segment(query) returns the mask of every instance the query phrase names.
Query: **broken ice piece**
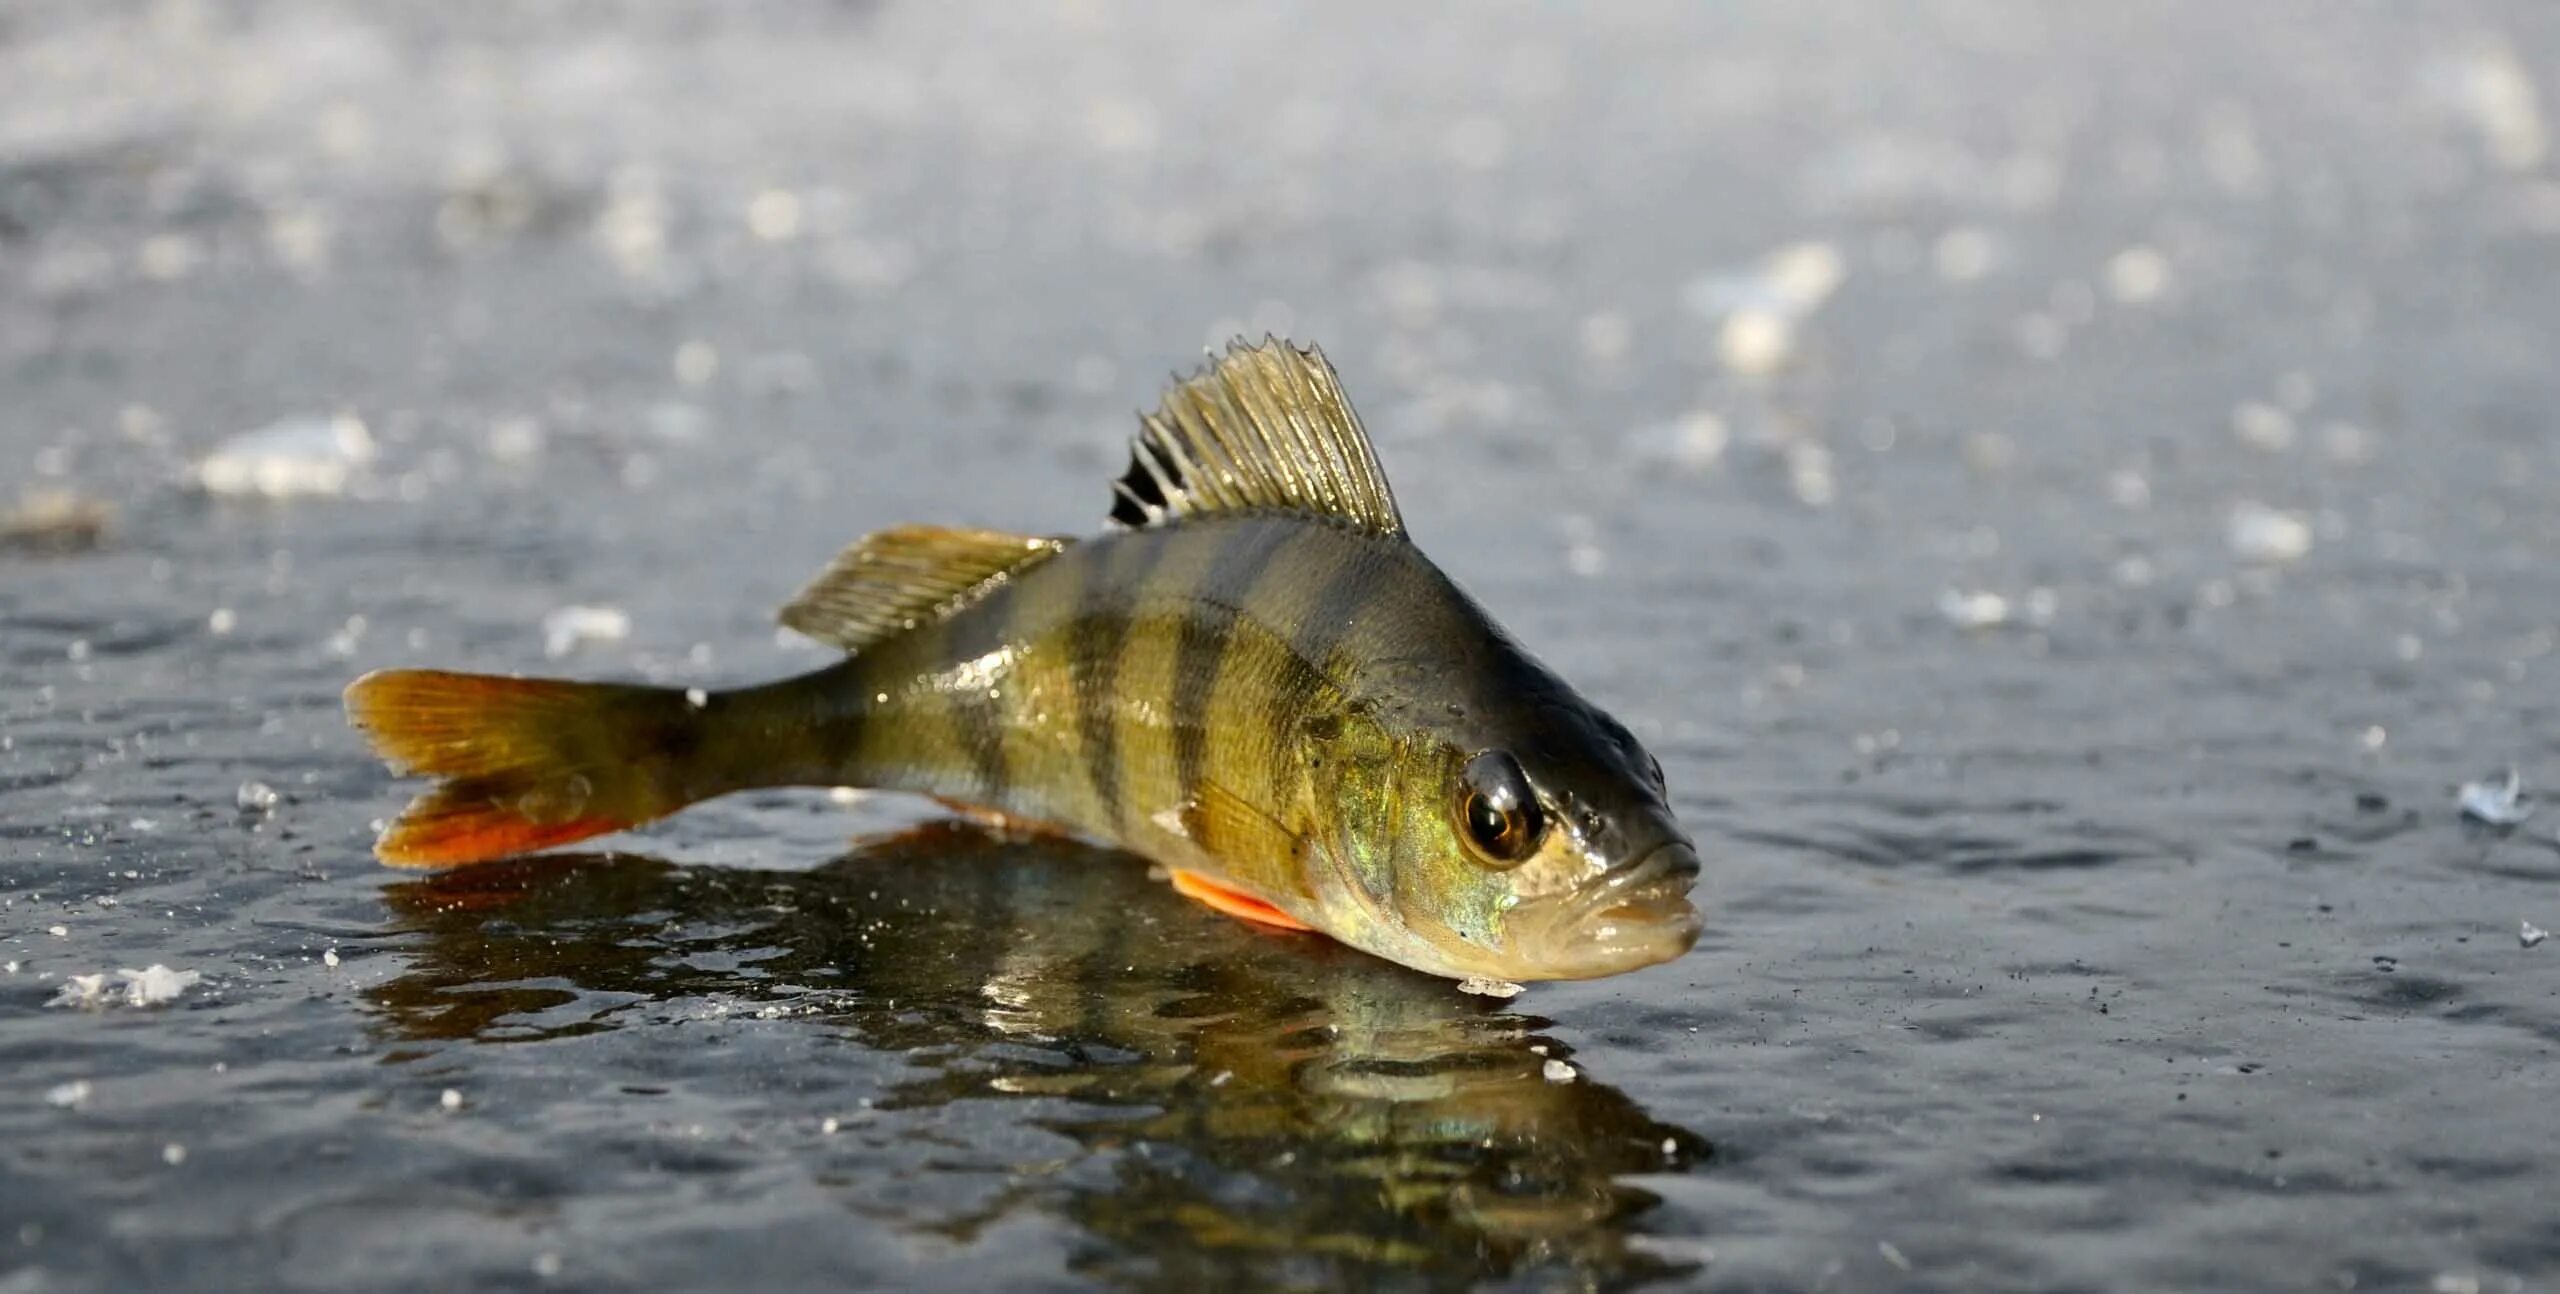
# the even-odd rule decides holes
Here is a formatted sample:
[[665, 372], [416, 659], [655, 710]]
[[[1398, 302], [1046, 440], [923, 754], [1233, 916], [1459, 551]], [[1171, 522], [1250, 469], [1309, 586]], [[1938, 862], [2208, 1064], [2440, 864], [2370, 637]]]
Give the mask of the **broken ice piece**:
[[92, 1084], [86, 1079], [71, 1081], [49, 1088], [44, 1096], [48, 1104], [65, 1108], [78, 1108], [84, 1105], [93, 1092]]
[[89, 1006], [104, 1003], [107, 995], [106, 983], [108, 975], [102, 972], [97, 974], [68, 976], [48, 1005], [55, 1006]]
[[2300, 515], [2251, 500], [2245, 500], [2234, 506], [2230, 516], [2227, 534], [2228, 544], [2238, 556], [2253, 563], [2279, 564], [2298, 560], [2311, 550], [2313, 537], [2309, 523]]
[[2006, 622], [2010, 616], [2010, 605], [2006, 598], [1996, 593], [1985, 591], [1970, 592], [1948, 587], [1940, 593], [1937, 605], [1942, 616], [1957, 627], [1968, 630], [1978, 630], [1996, 627]]
[[362, 420], [343, 415], [333, 418], [294, 418], [236, 436], [218, 446], [199, 463], [196, 476], [203, 489], [216, 496], [282, 498], [343, 494], [356, 470], [372, 460], [375, 446]]
[[1505, 999], [1517, 996], [1524, 990], [1521, 984], [1480, 976], [1469, 976], [1459, 982], [1458, 987], [1461, 992]]
[[235, 799], [238, 808], [244, 812], [267, 813], [272, 812], [279, 802], [279, 793], [268, 784], [255, 780], [242, 782], [236, 792]]
[[157, 962], [140, 972], [120, 968], [116, 973], [125, 983], [125, 1000], [132, 1006], [151, 1006], [173, 1001], [189, 988], [201, 982], [201, 972], [174, 970]]
[[141, 1008], [169, 1003], [202, 980], [201, 972], [175, 970], [156, 963], [143, 970], [121, 969], [108, 973], [69, 976], [48, 1005], [56, 1006], [98, 1007], [118, 1003]]
[[630, 625], [627, 615], [618, 608], [591, 606], [566, 606], [547, 614], [543, 620], [544, 648], [547, 657], [557, 659], [568, 655], [587, 644], [620, 641], [628, 636]]
[[2550, 936], [2548, 931], [2527, 920], [2520, 923], [2519, 940], [2521, 947], [2530, 949], [2537, 946]]
[[23, 495], [17, 507], [0, 513], [0, 549], [59, 555], [85, 551], [99, 546], [113, 522], [113, 510], [109, 505], [63, 489], [32, 491]]
[[2507, 827], [2521, 823], [2531, 816], [2535, 807], [2531, 798], [2524, 793], [2520, 772], [2510, 767], [2500, 779], [2485, 779], [2463, 784], [2458, 795], [2459, 806], [2465, 816], [2492, 826]]
[[1544, 1061], [1541, 1068], [1542, 1076], [1549, 1082], [1562, 1084], [1574, 1082], [1578, 1073], [1571, 1064], [1563, 1060], [1550, 1058]]

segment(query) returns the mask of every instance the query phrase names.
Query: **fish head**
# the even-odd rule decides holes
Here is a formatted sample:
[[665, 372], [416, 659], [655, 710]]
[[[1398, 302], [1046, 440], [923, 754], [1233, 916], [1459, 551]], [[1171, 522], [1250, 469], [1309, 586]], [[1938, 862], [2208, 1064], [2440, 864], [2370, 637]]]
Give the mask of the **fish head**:
[[1659, 764], [1620, 723], [1555, 686], [1554, 692], [1471, 714], [1440, 706], [1430, 722], [1398, 724], [1392, 716], [1374, 716], [1351, 758], [1335, 759], [1330, 783], [1313, 788], [1332, 820], [1331, 833], [1310, 839], [1308, 888], [1320, 907], [1320, 926], [1346, 942], [1434, 974], [1516, 981], [1599, 978], [1673, 960], [1695, 944], [1703, 919], [1687, 897], [1701, 867], [1694, 845], [1671, 814]]

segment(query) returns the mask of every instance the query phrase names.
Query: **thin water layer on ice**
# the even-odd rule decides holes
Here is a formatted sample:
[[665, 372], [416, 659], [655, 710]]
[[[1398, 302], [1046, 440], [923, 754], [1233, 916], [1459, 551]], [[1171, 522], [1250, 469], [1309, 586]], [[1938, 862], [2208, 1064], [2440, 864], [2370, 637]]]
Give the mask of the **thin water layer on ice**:
[[[1838, 18], [1783, 4], [1239, 11], [1214, 28], [1152, 2], [970, 11], [904, 3], [614, 15], [326, 4], [205, 12], [125, 3], [21, 6], [0, 23], [1, 498], [0, 773], [0, 1289], [771, 1287], [2057, 1289], [2540, 1289], [2560, 1267], [2544, 1139], [2560, 1070], [2559, 849], [2543, 817], [2491, 827], [2509, 783], [2560, 768], [2560, 439], [2550, 427], [2560, 200], [2547, 173], [2553, 34], [2537, 8], [1926, 5]], [[1493, 1000], [1299, 936], [1246, 930], [1184, 902], [1133, 859], [941, 828], [894, 794], [733, 796], [575, 859], [432, 879], [377, 869], [367, 850], [407, 795], [343, 725], [339, 690], [380, 666], [588, 672], [706, 691], [824, 663], [769, 616], [856, 533], [916, 521], [1073, 535], [1099, 524], [1131, 409], [1202, 344], [1272, 330], [1324, 343], [1370, 424], [1414, 534], [1510, 628], [1658, 753], [1704, 860], [1702, 946], [1668, 968]], [[153, 1008], [47, 1009], [109, 967], [205, 976]]]

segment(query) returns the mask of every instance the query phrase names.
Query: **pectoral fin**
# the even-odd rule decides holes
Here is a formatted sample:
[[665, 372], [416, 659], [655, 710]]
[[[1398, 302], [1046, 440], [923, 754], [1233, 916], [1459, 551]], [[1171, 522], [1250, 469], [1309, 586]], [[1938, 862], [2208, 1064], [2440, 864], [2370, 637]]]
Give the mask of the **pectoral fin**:
[[1171, 881], [1176, 891], [1222, 913], [1253, 923], [1290, 931], [1312, 931], [1311, 927], [1262, 900], [1224, 886], [1195, 872], [1177, 869], [1171, 871]]
[[[1203, 782], [1179, 815], [1184, 835], [1213, 855], [1270, 867], [1295, 858], [1300, 844], [1297, 836], [1267, 813], [1216, 783]], [[1170, 874], [1175, 890], [1227, 915], [1271, 927], [1301, 931], [1314, 929], [1266, 901], [1196, 872], [1177, 869]]]

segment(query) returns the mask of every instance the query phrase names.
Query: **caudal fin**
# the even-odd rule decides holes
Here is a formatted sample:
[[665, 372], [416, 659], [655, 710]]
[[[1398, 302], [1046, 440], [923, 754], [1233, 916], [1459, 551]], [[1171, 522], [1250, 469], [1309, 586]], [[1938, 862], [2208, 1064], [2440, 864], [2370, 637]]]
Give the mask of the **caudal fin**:
[[386, 670], [358, 678], [344, 693], [349, 719], [397, 769], [440, 779], [393, 822], [376, 844], [377, 857], [394, 866], [435, 869], [493, 860], [620, 830], [663, 816], [700, 797], [684, 775], [686, 756], [698, 746], [702, 712], [680, 691], [642, 686], [501, 677], [420, 670]]

